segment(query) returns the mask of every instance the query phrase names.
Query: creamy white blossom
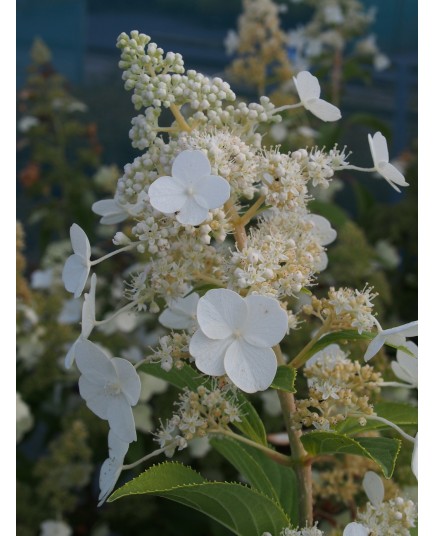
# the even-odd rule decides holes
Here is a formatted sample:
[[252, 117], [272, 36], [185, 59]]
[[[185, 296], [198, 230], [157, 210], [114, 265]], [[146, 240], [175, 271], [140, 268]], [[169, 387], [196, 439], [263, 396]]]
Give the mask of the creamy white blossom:
[[392, 361], [391, 366], [394, 373], [399, 379], [407, 383], [411, 386], [418, 387], [418, 348], [416, 344], [408, 340], [404, 345], [414, 356], [409, 355], [399, 348], [397, 351], [396, 361]]
[[372, 471], [368, 471], [365, 475], [363, 481], [363, 487], [368, 498], [372, 505], [377, 507], [383, 502], [384, 498], [384, 485], [382, 479], [378, 475], [378, 474]]
[[355, 522], [350, 522], [345, 528], [343, 534], [343, 536], [369, 536], [370, 531], [363, 525], [359, 523]]
[[74, 254], [68, 258], [63, 269], [62, 277], [66, 290], [74, 294], [74, 297], [77, 298], [81, 295], [87, 280], [90, 271], [91, 263], [90, 259], [91, 253], [90, 243], [83, 229], [74, 223], [70, 229], [70, 237]]
[[102, 505], [108, 497], [116, 484], [122, 470], [124, 459], [129, 447], [129, 443], [123, 441], [110, 429], [108, 436], [109, 456], [104, 462], [101, 467], [99, 481], [100, 493], [98, 499], [99, 501], [98, 506]]
[[396, 191], [400, 192], [399, 186], [403, 187], [409, 185], [400, 171], [389, 162], [389, 156], [386, 138], [384, 136], [381, 132], [376, 132], [373, 137], [368, 133], [368, 138], [370, 149], [374, 164], [375, 169]]
[[189, 330], [197, 325], [196, 316], [197, 306], [199, 299], [199, 294], [193, 293], [183, 298], [179, 298], [168, 303], [168, 306], [159, 317], [159, 322], [164, 326], [171, 329], [180, 329]]
[[101, 348], [87, 340], [81, 338], [76, 345], [75, 355], [77, 365], [82, 375], [79, 380], [79, 390], [89, 409], [102, 419], [108, 420], [110, 427], [120, 440], [129, 443], [136, 440], [136, 431], [131, 407], [136, 405], [139, 399], [141, 387], [139, 377], [133, 365], [123, 358], [110, 358]]
[[277, 362], [272, 347], [281, 341], [288, 329], [288, 317], [276, 299], [257, 295], [251, 295], [244, 298], [229, 289], [214, 289], [209, 291], [198, 301], [197, 316], [199, 328], [192, 337], [190, 344], [190, 353], [195, 358], [198, 369], [207, 374], [214, 376], [228, 375], [232, 382], [243, 391], [251, 393], [267, 389], [273, 381], [277, 367]]
[[389, 343], [396, 346], [404, 345], [406, 342], [406, 338], [416, 337], [418, 333], [418, 321], [414, 321], [397, 327], [379, 331], [377, 335], [368, 345], [364, 358], [366, 362], [368, 361], [377, 354], [384, 344]]
[[227, 181], [221, 177], [211, 174], [211, 166], [207, 157], [202, 151], [196, 150], [192, 151], [188, 150], [180, 153], [175, 159], [172, 166], [172, 176], [162, 176], [152, 183], [148, 191], [151, 205], [156, 209], [166, 214], [176, 213], [176, 219], [183, 225], [198, 225], [206, 220], [209, 215], [209, 210], [219, 208], [230, 198], [230, 187]]
[[96, 324], [95, 313], [95, 299], [97, 279], [96, 273], [91, 276], [91, 281], [89, 293], [85, 293], [82, 307], [81, 324], [81, 333], [78, 339], [71, 346], [65, 358], [65, 366], [68, 370], [72, 365], [75, 359], [75, 353], [78, 340], [87, 340]]
[[326, 122], [339, 120], [341, 117], [341, 112], [337, 107], [320, 98], [321, 89], [317, 78], [307, 71], [303, 71], [293, 78], [302, 105], [313, 114], [322, 120]]

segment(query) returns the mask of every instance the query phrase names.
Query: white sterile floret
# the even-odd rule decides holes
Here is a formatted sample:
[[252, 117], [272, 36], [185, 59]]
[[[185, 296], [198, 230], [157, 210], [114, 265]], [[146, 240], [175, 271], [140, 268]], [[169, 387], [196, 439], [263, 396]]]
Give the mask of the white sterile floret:
[[91, 250], [89, 241], [84, 231], [77, 224], [73, 224], [70, 229], [70, 237], [74, 254], [69, 257], [66, 262], [63, 269], [62, 277], [66, 290], [74, 294], [74, 297], [77, 298], [81, 295], [87, 280], [90, 270], [91, 264], [90, 260]]
[[368, 133], [368, 138], [370, 149], [374, 164], [375, 169], [396, 191], [400, 192], [400, 189], [396, 186], [409, 186], [401, 172], [389, 162], [389, 156], [386, 138], [380, 132], [376, 132], [373, 137]]
[[302, 104], [309, 111], [322, 120], [326, 122], [339, 120], [341, 117], [341, 112], [337, 107], [320, 98], [321, 89], [317, 78], [307, 71], [302, 71], [295, 77], [293, 79]]
[[182, 151], [175, 159], [172, 168], [172, 176], [164, 176], [159, 178], [151, 184], [148, 192], [151, 205], [162, 213], [169, 214], [176, 213], [176, 218], [182, 225], [198, 225], [206, 220], [209, 215], [209, 210], [221, 207], [230, 198], [230, 187], [228, 182], [220, 176], [211, 175], [211, 165], [206, 155], [199, 150], [189, 151]]
[[137, 201], [134, 203], [127, 203], [123, 204], [119, 203], [117, 199], [110, 199], [97, 201], [92, 206], [92, 211], [96, 214], [101, 216], [100, 223], [106, 225], [119, 223], [125, 220], [130, 216], [136, 216], [144, 211], [147, 199], [147, 195], [145, 191], [141, 191], [137, 196]]
[[416, 344], [408, 340], [404, 345], [414, 356], [410, 356], [402, 350], [398, 349], [396, 361], [391, 362], [391, 366], [394, 373], [399, 379], [415, 387], [418, 387], [418, 348]]
[[314, 214], [310, 214], [309, 219], [314, 223], [315, 229], [320, 241], [320, 245], [324, 246], [329, 244], [333, 242], [336, 238], [337, 234], [336, 230], [332, 228], [330, 223], [327, 219], [322, 216]]
[[384, 344], [388, 343], [397, 346], [405, 345], [406, 341], [406, 338], [414, 337], [418, 335], [418, 321], [414, 321], [407, 324], [393, 328], [379, 331], [376, 337], [369, 344], [364, 357], [365, 361], [368, 361], [377, 354]]
[[72, 365], [75, 359], [76, 346], [78, 341], [88, 339], [96, 323], [95, 314], [95, 301], [97, 277], [94, 273], [91, 278], [91, 283], [89, 293], [85, 293], [82, 307], [81, 322], [81, 333], [79, 337], [70, 348], [65, 359], [65, 366], [68, 370]]
[[183, 298], [179, 298], [168, 303], [168, 306], [159, 317], [159, 322], [164, 326], [171, 329], [180, 329], [189, 330], [197, 325], [196, 316], [197, 306], [199, 299], [199, 294], [193, 293]]
[[277, 362], [272, 347], [281, 341], [288, 329], [288, 317], [276, 299], [257, 295], [251, 295], [244, 298], [229, 289], [214, 289], [209, 291], [199, 300], [197, 310], [198, 329], [190, 340], [190, 353], [196, 360], [196, 365], [199, 370], [212, 376], [220, 376], [227, 374], [231, 381], [242, 390], [249, 393], [265, 390], [272, 384], [277, 368]]
[[120, 440], [129, 443], [137, 439], [133, 415], [131, 407], [136, 405], [139, 399], [141, 388], [140, 379], [133, 365], [123, 358], [110, 358], [101, 348], [87, 340], [81, 340], [77, 341], [75, 353], [77, 365], [82, 375], [79, 380], [79, 386], [80, 394], [85, 401], [90, 410], [102, 419], [108, 420], [110, 427]]
[[350, 522], [345, 528], [343, 534], [343, 536], [368, 536], [370, 532], [365, 526], [359, 523], [355, 522]]
[[110, 494], [116, 484], [121, 472], [124, 459], [130, 444], [120, 440], [112, 430], [110, 430], [108, 435], [109, 457], [104, 462], [101, 467], [99, 481], [100, 493], [98, 499], [99, 501], [98, 506], [102, 505]]
[[382, 480], [376, 473], [372, 471], [368, 471], [365, 475], [363, 481], [363, 487], [368, 498], [372, 505], [377, 507], [383, 502], [384, 498], [384, 485]]

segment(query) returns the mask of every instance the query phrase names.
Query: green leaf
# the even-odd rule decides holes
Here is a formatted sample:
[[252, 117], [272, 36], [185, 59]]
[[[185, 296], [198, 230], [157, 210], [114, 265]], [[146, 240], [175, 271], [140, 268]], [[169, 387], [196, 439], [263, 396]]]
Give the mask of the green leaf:
[[[192, 390], [196, 390], [199, 386], [204, 385], [211, 389], [211, 379], [195, 370], [190, 365], [186, 364], [180, 369], [173, 368], [169, 371], [164, 371], [158, 363], [145, 363], [140, 366], [138, 370], [167, 381], [178, 389], [182, 389], [186, 387]], [[239, 392], [235, 395], [236, 403], [241, 408], [241, 422], [234, 422], [233, 425], [249, 438], [256, 442], [267, 445], [266, 431], [261, 419], [253, 406], [244, 395]]]
[[361, 456], [369, 458], [378, 464], [386, 478], [390, 478], [393, 473], [398, 453], [400, 449], [401, 440], [378, 437], [374, 438], [357, 438], [357, 440], [334, 432], [315, 431], [302, 435], [301, 440], [307, 452], [312, 455], [333, 454], [349, 454]]
[[282, 508], [291, 520], [292, 525], [298, 525], [298, 497], [296, 476], [292, 468], [280, 465], [269, 458], [262, 452], [257, 449], [250, 447], [230, 438], [221, 437], [223, 438], [213, 438], [210, 442], [213, 447], [233, 465], [252, 487], [263, 493], [280, 504]]
[[318, 352], [322, 350], [331, 344], [343, 341], [354, 340], [362, 340], [371, 341], [375, 336], [375, 334], [367, 333], [362, 332], [361, 334], [356, 330], [344, 330], [342, 331], [329, 333], [320, 338], [304, 355], [304, 358], [306, 361], [311, 357]]
[[[325, 348], [331, 344], [343, 341], [354, 340], [360, 340], [371, 341], [378, 334], [375, 332], [364, 332], [360, 333], [356, 330], [344, 330], [326, 334], [317, 341], [303, 356], [306, 361], [316, 353]], [[414, 355], [405, 346], [399, 346], [385, 341], [385, 345], [392, 348], [401, 350], [409, 355]]]
[[283, 365], [278, 367], [275, 377], [270, 387], [272, 388], [291, 393], [295, 393], [296, 390], [294, 385], [297, 371], [293, 368], [287, 365]]
[[[390, 402], [379, 402], [374, 408], [376, 414], [400, 426], [409, 425], [417, 425], [418, 421], [418, 408], [409, 404]], [[359, 424], [358, 419], [354, 418], [349, 418], [337, 425], [336, 429], [340, 434], [353, 435], [369, 430], [389, 428], [387, 424], [380, 422], [368, 419], [367, 423], [363, 426]]]
[[261, 492], [238, 483], [209, 482], [192, 469], [177, 463], [170, 462], [152, 467], [114, 492], [109, 499], [110, 502], [125, 496], [136, 494], [155, 495], [172, 500], [199, 511], [218, 522], [239, 536], [262, 536], [263, 532], [269, 531], [273, 534], [279, 534], [283, 528], [289, 526], [290, 521], [278, 504]]

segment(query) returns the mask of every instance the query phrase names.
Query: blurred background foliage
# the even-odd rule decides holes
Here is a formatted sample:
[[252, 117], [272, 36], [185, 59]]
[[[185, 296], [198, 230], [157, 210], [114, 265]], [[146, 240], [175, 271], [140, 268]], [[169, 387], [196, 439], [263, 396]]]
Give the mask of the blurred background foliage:
[[[39, 529], [44, 520], [65, 521], [69, 527], [57, 535], [128, 536], [137, 534], [198, 535], [222, 535], [228, 532], [199, 514], [172, 503], [139, 497], [96, 508], [99, 468], [107, 453], [107, 426], [88, 411], [78, 396], [77, 374], [62, 367], [67, 348], [78, 335], [79, 308], [71, 302], [60, 281], [62, 265], [69, 252], [69, 227], [74, 221], [84, 228], [92, 244], [109, 246], [114, 226], [102, 229], [90, 207], [95, 200], [111, 197], [122, 167], [136, 156], [128, 137], [133, 108], [123, 86], [117, 64], [116, 35], [134, 29], [150, 34], [162, 48], [182, 53], [187, 67], [229, 79], [239, 98], [253, 100], [263, 88], [278, 105], [292, 100], [290, 83], [294, 57], [282, 40], [278, 44], [282, 67], [268, 81], [270, 55], [265, 54], [261, 84], [238, 80], [233, 66], [238, 54], [227, 55], [224, 43], [229, 30], [240, 30], [237, 21], [243, 6], [241, 0], [226, 2], [214, 0], [129, 0], [121, 3], [113, 0], [17, 0], [17, 216], [21, 223], [17, 225], [17, 528], [19, 536], [53, 536]], [[265, 143], [281, 143], [286, 151], [312, 144], [331, 146], [337, 141], [353, 152], [352, 161], [370, 167], [367, 133], [382, 130], [388, 139], [392, 157], [402, 168], [410, 185], [398, 196], [385, 182], [352, 172], [342, 175], [327, 195], [310, 203], [312, 212], [326, 216], [338, 232], [338, 240], [328, 249], [329, 270], [319, 278], [316, 294], [332, 285], [362, 287], [368, 282], [381, 294], [376, 301], [380, 321], [386, 326], [417, 318], [417, 87], [416, 82], [417, 0], [365, 0], [365, 7], [377, 7], [377, 17], [369, 31], [376, 33], [378, 45], [390, 58], [390, 67], [380, 72], [365, 64], [362, 77], [350, 67], [342, 72], [340, 103], [344, 119], [339, 125], [320, 125], [304, 113], [288, 116], [287, 132], [280, 141], [271, 132]], [[120, 356], [122, 351], [141, 352], [161, 333], [149, 315], [134, 323], [128, 318], [98, 336], [98, 342]], [[150, 385], [151, 397], [141, 402], [141, 435], [129, 451], [127, 464], [152, 449], [153, 441], [149, 431], [158, 424], [155, 417], [168, 418], [178, 393], [172, 388]], [[182, 452], [178, 460], [192, 465], [209, 478], [232, 480], [238, 475], [217, 453], [201, 445], [194, 451]], [[280, 1], [273, 23], [282, 35], [310, 21], [315, 12], [311, 2]], [[108, 290], [99, 304], [99, 318], [117, 308], [126, 260], [119, 258], [99, 280]], [[277, 432], [279, 424], [272, 399], [257, 395], [255, 404]], [[293, 335], [293, 347], [301, 347], [309, 336], [304, 326]], [[312, 65], [314, 72], [326, 74], [320, 64]], [[296, 130], [307, 122], [310, 132]]]

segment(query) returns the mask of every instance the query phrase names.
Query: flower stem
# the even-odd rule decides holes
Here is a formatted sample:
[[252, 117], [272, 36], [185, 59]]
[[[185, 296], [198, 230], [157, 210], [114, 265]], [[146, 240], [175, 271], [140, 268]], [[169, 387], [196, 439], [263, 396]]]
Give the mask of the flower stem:
[[306, 355], [321, 337], [325, 333], [328, 331], [328, 324], [326, 321], [318, 331], [312, 340], [301, 350], [297, 356], [293, 358], [289, 365], [294, 368], [298, 368], [302, 366], [308, 359], [307, 355]]
[[132, 243], [125, 246], [106, 255], [98, 259], [91, 261], [90, 260], [90, 265], [93, 266], [102, 262], [109, 258], [122, 252], [127, 251], [134, 248], [136, 245], [136, 243]]
[[240, 218], [240, 223], [244, 224], [242, 225], [247, 225], [254, 216], [256, 215], [257, 211], [261, 206], [264, 202], [266, 198], [263, 194], [257, 200]]
[[290, 466], [294, 465], [294, 461], [289, 457], [278, 452], [259, 443], [257, 443], [245, 437], [235, 433], [229, 430], [221, 429], [217, 429], [215, 430], [209, 430], [208, 433], [210, 434], [223, 435], [246, 444], [263, 452], [271, 459], [282, 465], [286, 466]]
[[301, 432], [293, 427], [292, 415], [296, 410], [294, 394], [278, 390], [277, 391], [288, 435], [291, 452], [291, 457], [294, 461], [296, 475], [298, 483], [299, 497], [299, 516], [300, 525], [313, 526], [313, 505], [312, 482], [312, 461], [305, 450], [301, 441]]
[[376, 415], [365, 415], [364, 417], [367, 419], [377, 421], [386, 424], [396, 430], [401, 436], [409, 441], [414, 444], [416, 440], [414, 440], [416, 439], [405, 432], [398, 426], [392, 422], [386, 419]]
[[181, 112], [179, 107], [175, 104], [170, 104], [170, 109], [181, 129], [182, 130], [187, 132], [191, 132], [192, 130], [190, 126], [189, 126]]
[[247, 243], [247, 236], [245, 228], [245, 224], [242, 222], [242, 218], [240, 218], [232, 200], [228, 200], [225, 204], [224, 207], [230, 219], [233, 226], [234, 235], [237, 246], [240, 252], [246, 247]]
[[335, 171], [346, 170], [351, 169], [349, 170], [354, 170], [364, 172], [368, 172], [370, 173], [375, 172], [377, 171], [375, 167], [371, 168], [364, 168], [352, 165], [344, 165], [346, 166], [341, 166], [334, 168]]
[[124, 465], [122, 466], [122, 470], [126, 470], [131, 469], [152, 458], [162, 453], [166, 450], [167, 446], [166, 447], [158, 449], [149, 454], [146, 455], [135, 462], [131, 463], [132, 464]]
[[98, 321], [94, 321], [96, 326], [102, 325], [108, 323], [121, 314], [128, 311], [132, 309], [135, 305], [132, 301], [118, 310], [109, 317], [103, 320]]
[[284, 105], [273, 110], [273, 114], [278, 113], [279, 113], [286, 110], [298, 108], [303, 106], [303, 105], [300, 101], [299, 103], [290, 105]]

